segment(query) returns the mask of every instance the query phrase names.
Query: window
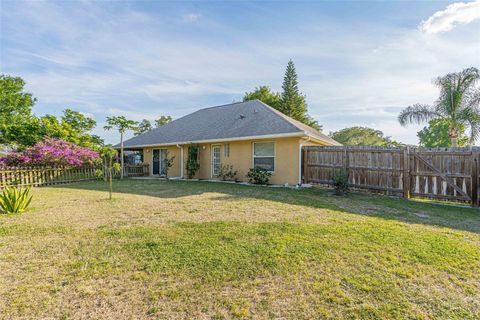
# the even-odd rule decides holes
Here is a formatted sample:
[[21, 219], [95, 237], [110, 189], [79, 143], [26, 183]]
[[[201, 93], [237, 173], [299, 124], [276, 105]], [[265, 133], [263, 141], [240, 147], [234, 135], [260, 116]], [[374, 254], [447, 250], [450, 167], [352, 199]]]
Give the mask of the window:
[[275, 168], [275, 146], [274, 142], [262, 142], [260, 143], [254, 143], [253, 148], [253, 166], [256, 167], [262, 168], [271, 172], [273, 172]]
[[215, 176], [219, 174], [221, 165], [220, 160], [220, 154], [221, 156], [220, 149], [220, 145], [215, 145], [217, 146], [212, 146], [212, 175]]
[[224, 144], [224, 157], [229, 157], [230, 153], [230, 145], [228, 144]]

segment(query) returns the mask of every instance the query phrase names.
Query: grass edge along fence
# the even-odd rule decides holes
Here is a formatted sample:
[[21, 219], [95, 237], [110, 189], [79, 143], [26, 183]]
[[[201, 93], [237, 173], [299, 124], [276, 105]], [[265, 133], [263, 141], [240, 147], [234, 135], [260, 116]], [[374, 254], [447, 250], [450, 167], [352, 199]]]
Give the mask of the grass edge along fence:
[[[22, 187], [31, 186], [35, 187], [40, 186], [47, 186], [73, 183], [82, 181], [95, 180], [99, 178], [96, 172], [98, 168], [94, 166], [73, 167], [59, 166], [47, 166], [25, 167], [0, 167], [0, 189], [9, 186], [17, 186]], [[144, 164], [142, 165], [129, 165], [125, 166], [124, 170], [126, 177], [148, 175], [148, 164]]]
[[419, 198], [464, 203], [479, 207], [480, 165], [480, 147], [462, 148], [440, 148], [380, 147], [355, 147], [351, 146], [329, 147], [307, 146], [302, 149], [302, 177], [304, 183], [323, 184], [331, 185], [333, 176], [342, 170], [347, 174], [349, 186], [353, 188], [408, 198]]

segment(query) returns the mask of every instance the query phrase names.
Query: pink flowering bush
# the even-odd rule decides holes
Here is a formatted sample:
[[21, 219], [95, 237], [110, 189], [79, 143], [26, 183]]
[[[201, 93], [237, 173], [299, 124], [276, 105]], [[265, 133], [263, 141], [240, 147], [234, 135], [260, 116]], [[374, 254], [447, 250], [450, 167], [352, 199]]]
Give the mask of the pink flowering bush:
[[0, 158], [0, 165], [13, 166], [35, 166], [39, 165], [46, 166], [80, 166], [92, 164], [99, 158], [99, 153], [88, 148], [78, 146], [72, 143], [57, 139], [47, 138], [35, 145], [20, 152], [15, 152], [10, 154], [3, 158]]

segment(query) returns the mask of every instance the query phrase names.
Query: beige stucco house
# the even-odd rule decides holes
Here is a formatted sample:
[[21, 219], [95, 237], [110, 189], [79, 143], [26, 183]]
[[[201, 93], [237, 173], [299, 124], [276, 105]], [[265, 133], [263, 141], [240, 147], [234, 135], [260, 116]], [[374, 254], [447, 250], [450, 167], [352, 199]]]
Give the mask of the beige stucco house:
[[195, 145], [199, 151], [198, 157], [200, 168], [195, 177], [199, 179], [217, 179], [221, 165], [231, 165], [237, 173], [236, 178], [241, 181], [247, 181], [246, 175], [249, 169], [257, 166], [266, 169], [272, 173], [269, 183], [294, 185], [301, 182], [301, 147], [309, 145], [339, 145], [339, 143], [314, 129], [283, 114], [258, 100], [242, 102], [202, 109], [171, 122], [161, 127], [130, 139], [124, 142], [124, 150], [135, 150], [143, 152], [143, 161], [149, 165], [150, 175], [155, 176], [164, 174], [164, 158], [174, 156], [173, 165], [168, 171], [168, 176], [182, 178], [186, 176], [185, 168], [189, 146]]

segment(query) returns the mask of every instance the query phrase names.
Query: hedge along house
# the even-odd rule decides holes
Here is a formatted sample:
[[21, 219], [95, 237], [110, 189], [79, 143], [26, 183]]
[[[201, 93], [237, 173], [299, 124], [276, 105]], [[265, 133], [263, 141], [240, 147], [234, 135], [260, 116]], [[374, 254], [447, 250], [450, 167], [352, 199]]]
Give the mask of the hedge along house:
[[294, 185], [301, 182], [301, 147], [309, 145], [340, 145], [339, 143], [314, 129], [287, 116], [258, 100], [242, 102], [202, 109], [171, 122], [165, 125], [125, 141], [124, 146], [125, 150], [132, 150], [143, 151], [144, 163], [149, 164], [150, 175], [155, 176], [165, 174], [164, 158], [174, 156], [173, 165], [168, 171], [168, 176], [183, 178], [186, 174], [186, 164], [189, 146], [196, 145], [198, 152], [198, 161], [201, 167], [194, 177], [200, 179], [217, 179], [221, 166], [226, 165], [233, 166], [233, 170], [237, 171], [236, 178], [241, 181], [247, 181], [246, 175], [250, 168], [259, 167], [266, 169], [272, 173], [269, 183]]

